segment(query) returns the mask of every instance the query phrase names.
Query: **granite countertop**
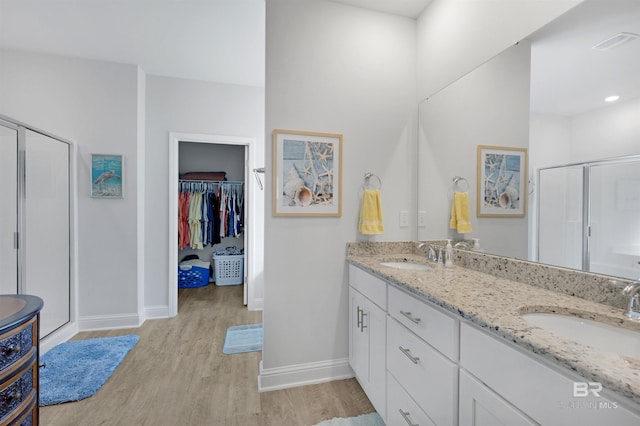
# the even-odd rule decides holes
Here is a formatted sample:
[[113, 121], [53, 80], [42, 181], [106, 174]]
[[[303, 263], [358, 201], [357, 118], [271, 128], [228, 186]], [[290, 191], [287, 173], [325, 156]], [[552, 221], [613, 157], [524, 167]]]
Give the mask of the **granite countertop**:
[[[350, 263], [441, 307], [448, 311], [545, 358], [572, 370], [591, 381], [600, 382], [605, 388], [623, 395], [636, 403], [640, 403], [640, 359], [625, 357], [612, 353], [597, 351], [587, 346], [563, 339], [542, 329], [529, 325], [519, 314], [529, 312], [547, 312], [568, 314], [611, 324], [640, 331], [640, 324], [626, 319], [623, 310], [607, 305], [590, 301], [458, 266], [446, 267], [428, 262], [425, 256], [393, 251], [397, 254], [348, 253], [347, 259]], [[405, 270], [382, 266], [379, 262], [404, 261], [429, 264], [434, 267], [427, 271]]]

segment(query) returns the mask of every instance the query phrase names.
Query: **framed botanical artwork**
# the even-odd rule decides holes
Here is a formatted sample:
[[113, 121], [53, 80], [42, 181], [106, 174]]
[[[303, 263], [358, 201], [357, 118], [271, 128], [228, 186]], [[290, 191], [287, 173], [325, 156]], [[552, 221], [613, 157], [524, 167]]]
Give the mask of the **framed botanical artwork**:
[[477, 152], [477, 206], [476, 213], [478, 217], [524, 217], [526, 213], [526, 199], [527, 193], [526, 189], [527, 175], [527, 149], [507, 147], [478, 145]]
[[273, 133], [274, 156], [273, 189], [273, 216], [341, 216], [342, 210], [341, 194], [342, 190], [342, 142], [343, 138], [341, 134], [282, 130], [276, 129]]
[[124, 158], [122, 155], [102, 154], [91, 154], [91, 197], [98, 198], [124, 198]]

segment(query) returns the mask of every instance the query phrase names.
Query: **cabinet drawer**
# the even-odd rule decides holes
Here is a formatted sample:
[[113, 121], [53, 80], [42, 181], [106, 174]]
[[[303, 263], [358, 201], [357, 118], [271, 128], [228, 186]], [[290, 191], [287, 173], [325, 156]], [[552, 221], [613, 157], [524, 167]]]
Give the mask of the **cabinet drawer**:
[[456, 361], [458, 357], [459, 347], [459, 321], [425, 302], [414, 297], [395, 287], [390, 285], [388, 291], [388, 298], [389, 314], [450, 359]]
[[383, 280], [353, 265], [349, 265], [349, 284], [381, 308], [386, 311], [387, 305], [387, 283]]
[[386, 426], [408, 426], [409, 424], [423, 426], [437, 426], [433, 422], [427, 415], [405, 391], [391, 374], [387, 374], [387, 381], [388, 386], [387, 397], [388, 395]]
[[526, 353], [499, 337], [490, 335], [474, 326], [465, 323], [461, 324], [460, 365], [510, 403], [540, 424], [622, 425], [640, 424], [640, 415], [634, 407], [631, 411], [622, 406], [620, 398], [604, 389], [599, 396], [573, 397], [574, 383], [590, 381], [558, 366], [549, 366], [537, 360], [535, 354]]
[[35, 393], [34, 380], [37, 376], [37, 363], [35, 362], [36, 352], [33, 351], [28, 357], [30, 362], [25, 364], [10, 381], [3, 384], [0, 388], [0, 421], [9, 416]]
[[35, 318], [19, 327], [17, 332], [15, 329], [10, 332], [0, 337], [0, 371], [12, 364], [26, 354], [34, 345], [34, 330]]
[[458, 402], [457, 396], [458, 366], [453, 363], [408, 330], [401, 324], [392, 318], [387, 317], [387, 366], [388, 370], [433, 422], [439, 425], [448, 425], [457, 424]]

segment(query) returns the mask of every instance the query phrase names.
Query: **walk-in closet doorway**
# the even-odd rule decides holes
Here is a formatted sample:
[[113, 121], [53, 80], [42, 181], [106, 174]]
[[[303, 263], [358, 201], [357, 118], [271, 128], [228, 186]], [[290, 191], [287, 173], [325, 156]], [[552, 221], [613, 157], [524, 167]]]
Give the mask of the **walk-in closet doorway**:
[[249, 310], [262, 310], [262, 270], [264, 223], [264, 193], [262, 185], [263, 176], [253, 177], [253, 171], [262, 165], [256, 165], [255, 140], [249, 137], [175, 133], [170, 133], [169, 174], [169, 221], [170, 225], [168, 263], [169, 267], [168, 300], [169, 316], [175, 316], [178, 312], [178, 264], [184, 256], [195, 251], [190, 249], [180, 249], [179, 232], [179, 208], [180, 176], [186, 172], [226, 172], [219, 161], [206, 161], [207, 157], [211, 158], [217, 153], [227, 158], [221, 163], [231, 168], [226, 176], [230, 181], [243, 183], [244, 204], [243, 213], [243, 227], [241, 235], [224, 238], [221, 244], [206, 247], [202, 250], [195, 250], [202, 260], [213, 263], [211, 253], [217, 248], [235, 246], [242, 249], [244, 253], [243, 283], [244, 291], [244, 302]]

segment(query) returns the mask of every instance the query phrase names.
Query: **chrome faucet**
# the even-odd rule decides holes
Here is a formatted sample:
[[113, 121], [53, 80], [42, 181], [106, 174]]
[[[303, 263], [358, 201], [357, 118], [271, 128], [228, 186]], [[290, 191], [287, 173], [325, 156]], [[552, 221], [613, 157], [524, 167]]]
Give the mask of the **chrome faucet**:
[[460, 241], [456, 243], [455, 242], [454, 248], [460, 248], [464, 249], [469, 250], [473, 247], [473, 244], [471, 242], [465, 241]]
[[417, 248], [418, 250], [426, 246], [428, 251], [427, 254], [427, 258], [431, 261], [437, 262], [437, 255], [435, 250], [432, 245], [426, 242], [423, 242], [418, 244]]
[[634, 320], [640, 321], [640, 281], [636, 281], [628, 284], [623, 290], [623, 295], [630, 296], [630, 300], [626, 314], [627, 317]]

